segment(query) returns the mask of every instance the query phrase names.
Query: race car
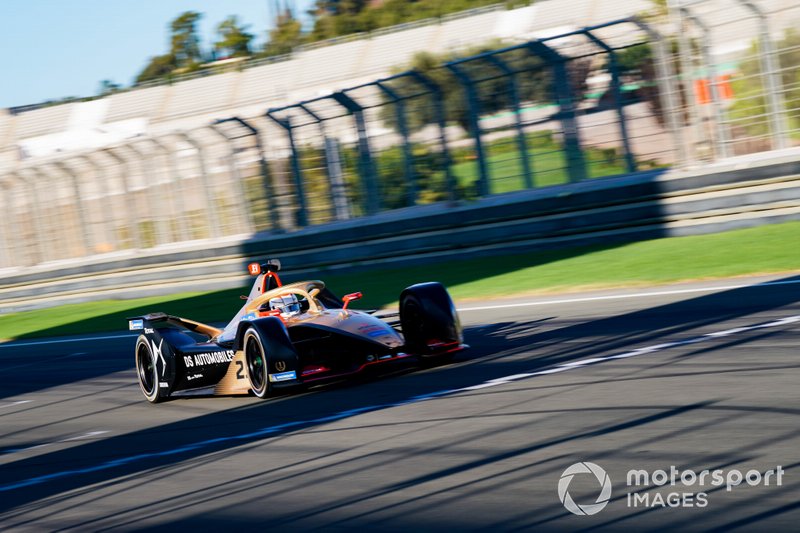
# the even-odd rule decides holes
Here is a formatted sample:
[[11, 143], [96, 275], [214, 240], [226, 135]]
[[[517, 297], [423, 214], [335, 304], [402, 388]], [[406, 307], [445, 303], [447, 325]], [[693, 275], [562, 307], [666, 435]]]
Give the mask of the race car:
[[162, 402], [176, 392], [212, 388], [215, 395], [252, 394], [259, 398], [266, 398], [276, 391], [340, 378], [360, 372], [368, 367], [412, 357], [436, 361], [446, 360], [465, 347], [459, 318], [448, 292], [439, 282], [414, 284], [401, 292], [398, 313], [378, 315], [375, 311], [351, 310], [350, 303], [363, 297], [360, 292], [350, 293], [339, 299], [319, 280], [283, 284], [279, 278], [280, 260], [249, 263], [248, 272], [256, 277], [244, 305], [224, 329], [163, 313], [154, 313], [129, 319], [129, 330], [142, 331], [135, 344], [135, 366], [141, 391], [150, 403]]

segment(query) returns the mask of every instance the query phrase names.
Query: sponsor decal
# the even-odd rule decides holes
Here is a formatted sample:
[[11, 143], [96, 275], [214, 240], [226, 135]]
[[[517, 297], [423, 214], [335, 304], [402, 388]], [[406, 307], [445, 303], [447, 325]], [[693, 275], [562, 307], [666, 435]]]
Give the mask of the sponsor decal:
[[243, 316], [241, 320], [253, 320], [257, 318], [257, 316], [256, 314], [251, 312]]
[[155, 359], [156, 358], [160, 358], [162, 363], [162, 370], [161, 375], [164, 376], [166, 369], [166, 362], [162, 352], [163, 341], [165, 340], [161, 339], [157, 347], [153, 340], [150, 340], [151, 348]]
[[283, 381], [296, 380], [296, 371], [289, 371], [275, 374], [269, 374], [269, 380], [273, 382], [279, 382]]
[[144, 331], [145, 334], [150, 334], [154, 333], [154, 332], [153, 328], [145, 328]]
[[386, 330], [380, 329], [382, 330], [378, 330], [367, 333], [367, 336], [371, 338], [387, 335], [390, 333]]
[[196, 354], [184, 355], [184, 363], [187, 368], [195, 366], [202, 366], [206, 365], [228, 363], [232, 360], [235, 353], [233, 350], [223, 350], [225, 351], [209, 352]]
[[194, 374], [186, 377], [187, 381], [192, 381], [190, 380], [198, 379], [203, 377], [203, 374]]
[[144, 327], [142, 319], [138, 319], [134, 320], [129, 320], [129, 330], [133, 331], [136, 330], [140, 330]]
[[275, 363], [275, 367], [277, 371], [282, 372], [286, 370], [286, 363], [280, 360]]
[[164, 388], [168, 388], [169, 386], [169, 384], [164, 382], [160, 382], [159, 385], [159, 387]]

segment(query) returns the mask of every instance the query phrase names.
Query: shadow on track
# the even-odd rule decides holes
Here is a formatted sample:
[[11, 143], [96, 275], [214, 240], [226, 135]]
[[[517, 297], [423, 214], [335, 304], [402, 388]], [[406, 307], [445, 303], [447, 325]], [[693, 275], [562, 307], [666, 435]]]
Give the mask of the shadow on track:
[[[657, 339], [796, 303], [800, 297], [793, 285], [734, 289], [558, 329], [546, 329], [555, 319], [536, 319], [526, 322], [489, 324], [468, 329], [467, 338], [474, 348], [457, 359], [462, 363], [425, 372], [415, 372], [398, 379], [378, 379], [366, 383], [350, 382], [317, 392], [251, 404], [80, 445], [31, 458], [8, 463], [0, 467], [2, 487], [12, 489], [0, 491], [0, 513], [40, 501], [45, 507], [49, 498], [70, 491], [88, 490], [94, 484], [113, 486], [130, 476], [185, 463], [190, 464], [242, 447], [262, 445], [264, 439], [276, 439], [301, 429], [308, 430], [338, 420], [407, 404], [416, 397], [477, 384], [484, 381], [612, 351], [640, 347]], [[549, 441], [535, 442], [512, 453], [522, 453], [649, 424], [670, 417], [679, 417], [694, 410], [713, 408], [713, 404], [679, 406]], [[186, 399], [161, 406], [142, 406], [178, 417]], [[402, 486], [391, 485], [386, 490], [401, 490]], [[521, 356], [524, 351], [533, 351], [534, 356]], [[484, 459], [490, 461], [502, 460], [499, 456]], [[466, 462], [463, 471], [474, 467]], [[454, 472], [442, 471], [441, 477]]]

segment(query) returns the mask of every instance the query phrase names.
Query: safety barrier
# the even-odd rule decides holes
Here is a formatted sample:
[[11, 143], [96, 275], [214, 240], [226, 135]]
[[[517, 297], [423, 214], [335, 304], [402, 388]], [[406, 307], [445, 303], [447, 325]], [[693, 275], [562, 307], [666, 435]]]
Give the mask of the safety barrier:
[[33, 269], [26, 273], [3, 279], [0, 288], [0, 310], [6, 312], [47, 306], [63, 303], [112, 298], [129, 298], [186, 291], [236, 287], [247, 282], [244, 267], [252, 258], [279, 256], [289, 277], [322, 276], [327, 273], [432, 262], [455, 258], [480, 257], [541, 249], [638, 240], [668, 236], [698, 234], [800, 219], [800, 150], [790, 149], [763, 160], [736, 160], [702, 170], [678, 172], [650, 171], [520, 193], [495, 196], [468, 203], [419, 206], [279, 235], [268, 233], [237, 241], [211, 241], [183, 250], [165, 250], [145, 255], [131, 254], [98, 262]]

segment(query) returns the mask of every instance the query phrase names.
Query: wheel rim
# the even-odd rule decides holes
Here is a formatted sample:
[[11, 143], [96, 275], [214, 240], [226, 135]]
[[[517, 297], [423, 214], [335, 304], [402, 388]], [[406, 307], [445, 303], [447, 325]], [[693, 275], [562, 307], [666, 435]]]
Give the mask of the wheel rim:
[[140, 345], [137, 355], [137, 365], [140, 382], [144, 391], [148, 396], [152, 395], [155, 389], [155, 365], [149, 350], [146, 345]]
[[253, 335], [247, 337], [246, 349], [248, 368], [252, 386], [258, 391], [262, 390], [266, 381], [265, 360], [259, 343]]

